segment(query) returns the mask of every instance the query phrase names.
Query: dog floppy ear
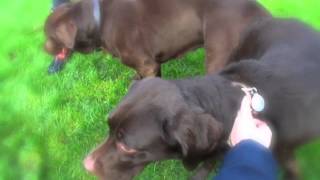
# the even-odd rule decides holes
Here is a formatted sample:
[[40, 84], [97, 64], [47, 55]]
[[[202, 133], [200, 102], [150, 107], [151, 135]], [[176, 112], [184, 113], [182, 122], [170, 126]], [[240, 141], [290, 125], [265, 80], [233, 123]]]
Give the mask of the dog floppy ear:
[[60, 41], [65, 47], [69, 49], [73, 49], [74, 48], [75, 40], [77, 32], [77, 27], [73, 21], [69, 20], [69, 21], [58, 24], [56, 31], [56, 35]]
[[181, 149], [185, 166], [189, 169], [193, 169], [197, 164], [196, 159], [191, 157], [198, 157], [205, 156], [212, 152], [221, 138], [223, 133], [223, 128], [222, 123], [219, 122], [209, 114], [205, 113], [197, 113], [188, 111], [188, 112], [179, 113], [175, 118], [171, 125], [169, 132], [172, 139], [178, 143]]

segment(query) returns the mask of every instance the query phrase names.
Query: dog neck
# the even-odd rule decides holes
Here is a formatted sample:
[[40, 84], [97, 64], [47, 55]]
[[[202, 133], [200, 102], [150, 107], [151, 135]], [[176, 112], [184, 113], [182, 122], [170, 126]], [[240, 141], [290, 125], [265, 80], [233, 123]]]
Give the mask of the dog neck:
[[88, 33], [89, 35], [90, 33], [89, 37], [91, 37], [93, 41], [94, 44], [97, 48], [101, 46], [101, 28], [102, 24], [101, 26], [102, 19], [101, 21], [102, 16], [101, 11], [101, 0], [93, 0], [91, 1], [92, 9], [92, 17], [93, 21], [90, 21], [90, 25], [87, 25], [91, 27], [92, 27]]
[[233, 85], [231, 81], [219, 75], [210, 75], [204, 77], [193, 79], [176, 81], [177, 85], [181, 91], [184, 98], [188, 105], [193, 109], [200, 109], [207, 113], [211, 114], [216, 120], [221, 122], [224, 126], [225, 136], [227, 137], [229, 134], [233, 125], [236, 115], [240, 107], [241, 101], [244, 95], [244, 93], [240, 88]]

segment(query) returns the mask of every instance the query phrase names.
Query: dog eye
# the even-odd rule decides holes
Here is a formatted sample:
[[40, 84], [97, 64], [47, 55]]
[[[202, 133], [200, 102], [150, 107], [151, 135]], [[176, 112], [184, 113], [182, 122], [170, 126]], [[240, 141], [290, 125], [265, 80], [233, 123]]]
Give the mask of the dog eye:
[[124, 133], [122, 129], [121, 129], [117, 131], [116, 136], [117, 140], [122, 140], [124, 137]]

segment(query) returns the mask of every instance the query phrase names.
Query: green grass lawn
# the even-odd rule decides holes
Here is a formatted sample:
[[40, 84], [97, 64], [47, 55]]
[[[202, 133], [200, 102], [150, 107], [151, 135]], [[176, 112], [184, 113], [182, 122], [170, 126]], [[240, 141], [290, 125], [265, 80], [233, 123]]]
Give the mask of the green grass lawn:
[[[82, 166], [82, 160], [89, 151], [105, 138], [108, 131], [106, 120], [107, 115], [117, 104], [126, 93], [134, 72], [109, 55], [105, 55], [101, 53], [95, 53], [85, 56], [76, 54], [61, 74], [49, 76], [46, 69], [50, 63], [51, 58], [43, 52], [42, 48], [44, 40], [43, 31], [43, 23], [50, 10], [50, 0], [2, 0], [0, 8], [0, 142], [0, 180], [23, 179], [92, 179], [94, 178], [85, 172]], [[275, 16], [290, 16], [297, 17], [319, 29], [320, 25], [320, 0], [260, 0]], [[203, 48], [185, 56], [182, 61], [171, 61], [163, 66], [163, 74], [166, 79], [189, 77], [204, 74], [204, 68], [203, 64], [204, 54]], [[189, 174], [178, 161], [166, 161], [149, 165], [137, 179], [158, 179], [164, 180], [185, 179]], [[320, 142], [304, 146], [296, 152], [302, 169], [304, 180], [320, 180]]]

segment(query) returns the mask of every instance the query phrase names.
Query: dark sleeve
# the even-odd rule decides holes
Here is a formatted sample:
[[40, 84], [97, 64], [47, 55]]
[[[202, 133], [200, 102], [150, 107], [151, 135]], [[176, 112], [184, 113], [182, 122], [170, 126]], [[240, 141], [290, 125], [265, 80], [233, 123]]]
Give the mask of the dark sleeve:
[[216, 177], [213, 179], [218, 180], [277, 180], [277, 174], [278, 168], [276, 163], [270, 150], [267, 149], [258, 143], [252, 140], [246, 140], [239, 143], [226, 154], [224, 161], [221, 168], [218, 172]]

